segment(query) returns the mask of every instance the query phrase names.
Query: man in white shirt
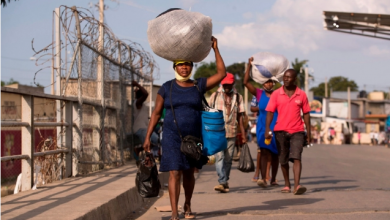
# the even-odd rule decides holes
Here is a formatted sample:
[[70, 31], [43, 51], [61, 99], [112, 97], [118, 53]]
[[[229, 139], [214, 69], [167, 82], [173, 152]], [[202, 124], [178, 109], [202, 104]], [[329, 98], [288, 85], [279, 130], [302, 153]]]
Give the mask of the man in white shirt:
[[[141, 143], [144, 143], [146, 135], [149, 122], [149, 110], [147, 106], [146, 107], [144, 103], [148, 97], [148, 93], [145, 88], [141, 86], [138, 82], [134, 81], [133, 80], [132, 85], [138, 89], [135, 93], [135, 100], [133, 103], [134, 106], [133, 111], [134, 109], [133, 115], [134, 119], [133, 130], [134, 134], [140, 139]], [[151, 148], [154, 157], [158, 157], [158, 136], [154, 131], [151, 136], [151, 144], [154, 146]], [[136, 149], [136, 156], [138, 156], [139, 151], [143, 149], [141, 144], [141, 149]]]

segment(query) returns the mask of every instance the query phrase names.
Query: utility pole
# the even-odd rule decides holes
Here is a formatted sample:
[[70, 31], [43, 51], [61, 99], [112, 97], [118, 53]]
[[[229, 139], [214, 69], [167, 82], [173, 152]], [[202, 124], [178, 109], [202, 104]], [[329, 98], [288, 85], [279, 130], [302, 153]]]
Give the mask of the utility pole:
[[388, 97], [387, 97], [390, 101], [390, 86], [389, 88]]
[[[100, 54], [98, 57], [97, 75], [98, 91], [97, 90], [98, 97], [101, 101], [102, 106], [104, 106], [105, 105], [104, 100], [104, 68], [103, 63], [104, 65], [104, 60], [102, 56]], [[100, 0], [99, 9], [99, 38], [98, 49], [100, 53], [103, 53], [104, 47], [104, 29], [103, 25], [104, 21], [104, 0]]]
[[[247, 115], [249, 112], [248, 108], [247, 110], [248, 106], [248, 90], [246, 86], [244, 86], [244, 98], [245, 108], [247, 111]], [[247, 69], [247, 64], [244, 62], [245, 69], [244, 72], [245, 73]]]
[[305, 92], [307, 96], [309, 92], [308, 79], [309, 81], [309, 77], [308, 74], [309, 76], [308, 71], [309, 71], [307, 67], [304, 68], [305, 76]]
[[329, 97], [328, 96], [328, 80], [326, 76], [325, 81], [325, 98]]
[[350, 91], [350, 87], [347, 88], [348, 100], [348, 120], [351, 120], [351, 98]]
[[[57, 96], [61, 95], [61, 37], [60, 16], [60, 8], [55, 8], [55, 14], [54, 12], [55, 20], [55, 44], [56, 42], [55, 49], [55, 67], [52, 67], [55, 69], [56, 77], [56, 89], [55, 93]], [[61, 122], [62, 120], [62, 115], [61, 102], [60, 100], [56, 100], [56, 114], [57, 122]], [[62, 137], [62, 129], [64, 129], [61, 126], [57, 127], [57, 146], [61, 148], [63, 143], [62, 142], [63, 138]], [[53, 87], [52, 88], [52, 92], [54, 92]]]
[[[105, 146], [105, 127], [104, 120], [106, 111], [105, 107], [104, 86], [104, 60], [102, 55], [98, 56], [97, 77], [97, 89], [98, 97], [101, 101], [100, 127], [100, 142], [99, 146], [101, 151], [100, 156], [101, 156], [101, 160], [104, 161], [105, 160], [104, 156]], [[100, 54], [104, 53], [104, 25], [103, 27], [104, 19], [104, 0], [100, 0], [99, 3], [99, 38], [98, 49]]]

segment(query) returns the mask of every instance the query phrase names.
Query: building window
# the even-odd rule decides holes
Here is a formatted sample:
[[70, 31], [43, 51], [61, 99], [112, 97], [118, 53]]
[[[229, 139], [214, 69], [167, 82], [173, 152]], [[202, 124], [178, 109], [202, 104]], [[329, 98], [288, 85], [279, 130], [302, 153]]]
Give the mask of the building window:
[[13, 115], [16, 114], [16, 106], [14, 101], [4, 101], [4, 107], [3, 105], [4, 111], [3, 113], [5, 114], [9, 114]]

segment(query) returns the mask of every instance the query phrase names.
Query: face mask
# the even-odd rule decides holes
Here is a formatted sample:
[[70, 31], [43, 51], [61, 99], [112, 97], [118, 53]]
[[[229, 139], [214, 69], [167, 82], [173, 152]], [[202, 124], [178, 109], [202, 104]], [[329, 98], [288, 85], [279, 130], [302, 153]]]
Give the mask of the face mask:
[[[232, 93], [233, 92], [233, 88], [232, 91], [231, 89], [229, 93]], [[226, 90], [222, 89], [223, 92], [226, 92], [224, 91]]]
[[176, 69], [175, 72], [175, 76], [176, 80], [181, 81], [179, 82], [184, 82], [188, 80], [189, 80], [192, 75], [192, 70], [191, 72], [187, 77], [183, 77], [177, 73]]

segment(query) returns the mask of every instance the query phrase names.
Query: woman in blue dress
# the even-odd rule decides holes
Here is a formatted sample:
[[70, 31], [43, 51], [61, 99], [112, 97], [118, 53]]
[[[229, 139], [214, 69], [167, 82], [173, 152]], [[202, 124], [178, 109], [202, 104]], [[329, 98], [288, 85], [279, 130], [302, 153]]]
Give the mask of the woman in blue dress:
[[169, 172], [169, 180], [168, 187], [172, 212], [172, 219], [179, 219], [178, 214], [178, 203], [180, 192], [180, 180], [183, 175], [183, 187], [185, 192], [184, 215], [185, 218], [195, 218], [191, 208], [191, 200], [195, 184], [194, 171], [195, 168], [201, 169], [202, 164], [198, 162], [189, 160], [180, 150], [181, 140], [172, 114], [171, 105], [172, 104], [178, 126], [183, 137], [190, 135], [201, 138], [201, 120], [202, 100], [200, 95], [217, 86], [226, 75], [225, 65], [218, 49], [216, 38], [212, 37], [211, 45], [215, 54], [217, 73], [207, 78], [198, 78], [197, 83], [200, 92], [195, 86], [194, 81], [190, 79], [193, 67], [193, 62], [189, 61], [176, 61], [173, 66], [175, 73], [175, 79], [165, 82], [160, 89], [156, 98], [155, 107], [150, 120], [145, 141], [143, 146], [145, 151], [150, 152], [150, 137], [164, 109], [166, 110], [164, 121], [164, 129], [162, 141], [162, 155], [160, 165], [160, 172]]
[[[272, 173], [270, 181], [270, 186], [277, 186], [276, 179], [279, 163], [278, 155], [278, 151], [276, 145], [275, 137], [273, 136], [270, 144], [268, 146], [265, 142], [265, 131], [266, 119], [267, 111], [265, 111], [266, 108], [276, 82], [271, 79], [268, 80], [262, 85], [263, 89], [259, 89], [254, 87], [249, 81], [250, 76], [249, 75], [250, 69], [252, 68], [252, 64], [253, 58], [251, 57], [248, 61], [248, 66], [247, 66], [244, 78], [244, 84], [247, 88], [256, 98], [258, 105], [258, 113], [259, 111], [256, 127], [256, 134], [258, 145], [260, 149], [260, 167], [262, 179], [257, 179], [257, 184], [263, 188], [267, 187], [267, 181], [268, 175], [267, 171], [269, 171], [270, 164], [272, 168]], [[275, 112], [276, 117], [274, 117], [270, 127], [272, 131], [276, 122], [277, 116], [277, 112]]]

